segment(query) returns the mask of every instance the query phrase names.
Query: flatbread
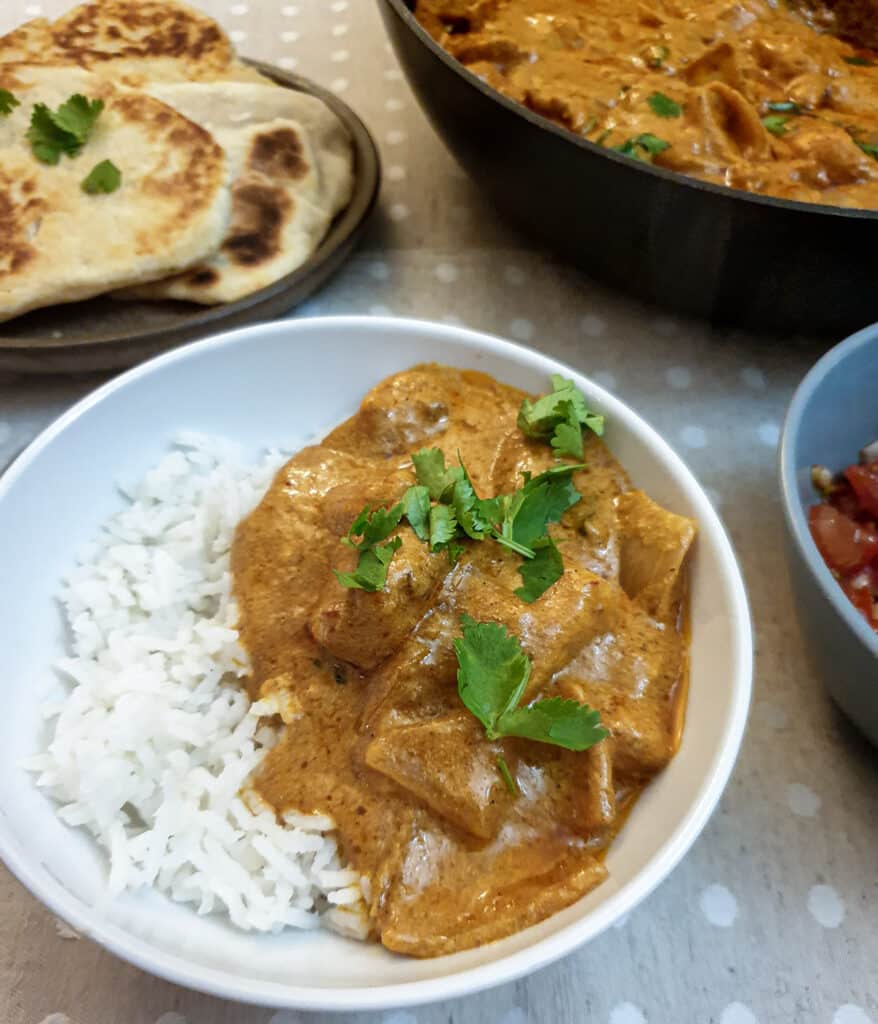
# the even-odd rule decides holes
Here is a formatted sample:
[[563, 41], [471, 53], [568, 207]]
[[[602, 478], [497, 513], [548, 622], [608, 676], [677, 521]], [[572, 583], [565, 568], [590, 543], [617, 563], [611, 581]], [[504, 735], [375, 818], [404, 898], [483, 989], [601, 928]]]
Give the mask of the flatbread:
[[233, 79], [267, 82], [265, 78], [239, 61], [228, 37], [213, 19], [175, 0], [102, 0], [79, 5], [53, 22], [40, 18], [22, 25], [0, 39], [0, 63], [38, 63], [44, 65], [77, 66], [96, 71], [112, 72], [115, 81], [137, 86], [149, 80], [179, 81]]
[[212, 258], [171, 279], [127, 291], [123, 297], [188, 300], [208, 305], [233, 301], [277, 281], [303, 264], [318, 246], [335, 215], [349, 202], [353, 181], [351, 142], [344, 127], [320, 99], [304, 94], [238, 83], [153, 87], [152, 93], [213, 132], [229, 156], [233, 173], [231, 223], [226, 237]]
[[[230, 208], [229, 165], [222, 148], [207, 131], [152, 96], [132, 90], [119, 90], [104, 77], [81, 69], [1, 65], [0, 87], [10, 90], [22, 103], [8, 116], [0, 118], [0, 321], [41, 306], [86, 298], [113, 288], [154, 280], [185, 268], [216, 250], [227, 230]], [[76, 92], [107, 104], [88, 142], [74, 159], [64, 155], [55, 167], [37, 161], [25, 137], [34, 103], [42, 102], [55, 109]], [[80, 184], [96, 164], [109, 158], [122, 170], [122, 186], [111, 194], [87, 195]]]

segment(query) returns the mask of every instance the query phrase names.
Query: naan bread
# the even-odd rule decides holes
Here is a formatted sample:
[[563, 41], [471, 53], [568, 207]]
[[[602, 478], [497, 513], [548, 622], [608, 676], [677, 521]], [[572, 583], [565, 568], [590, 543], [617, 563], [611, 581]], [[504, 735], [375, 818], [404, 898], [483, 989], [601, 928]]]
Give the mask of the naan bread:
[[343, 126], [323, 102], [307, 94], [235, 83], [154, 87], [151, 92], [212, 132], [228, 154], [233, 173], [231, 223], [226, 237], [212, 258], [171, 279], [127, 291], [123, 297], [188, 300], [206, 304], [234, 301], [278, 280], [301, 265], [318, 246], [336, 213], [348, 203], [353, 183], [351, 143]]
[[234, 79], [268, 82], [265, 78], [239, 61], [229, 39], [216, 22], [204, 14], [174, 0], [101, 0], [77, 6], [53, 22], [42, 18], [26, 23], [0, 39], [0, 63], [20, 62], [62, 66], [77, 66], [96, 71], [111, 72], [116, 82], [138, 85], [150, 80], [180, 81]]
[[[215, 250], [227, 232], [230, 206], [229, 171], [226, 155], [210, 133], [156, 98], [131, 90], [119, 90], [106, 79], [81, 69], [0, 65], [0, 87], [10, 90], [22, 103], [9, 116], [0, 118], [0, 321], [45, 305], [87, 298], [112, 288], [154, 280], [189, 266]], [[106, 103], [90, 139], [75, 158], [63, 156], [56, 167], [38, 162], [25, 138], [34, 102], [42, 102], [55, 109], [75, 92]], [[123, 173], [121, 187], [111, 194], [89, 195], [82, 191], [81, 182], [98, 162], [111, 159]]]

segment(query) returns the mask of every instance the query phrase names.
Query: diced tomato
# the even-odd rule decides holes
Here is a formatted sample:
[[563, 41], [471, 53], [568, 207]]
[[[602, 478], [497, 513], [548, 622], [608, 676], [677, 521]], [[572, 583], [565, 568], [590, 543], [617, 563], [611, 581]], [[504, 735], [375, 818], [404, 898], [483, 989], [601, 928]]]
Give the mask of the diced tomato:
[[846, 583], [843, 588], [852, 604], [863, 614], [869, 624], [873, 626], [878, 625], [874, 617], [875, 600], [869, 587], [859, 587], [855, 588]]
[[845, 470], [845, 476], [850, 483], [863, 509], [874, 517], [878, 517], [878, 463], [873, 462], [865, 465], [852, 465]]
[[821, 504], [812, 507], [809, 511], [809, 525], [816, 544], [828, 566], [841, 573], [852, 573], [868, 565], [878, 557], [878, 537], [831, 505]]

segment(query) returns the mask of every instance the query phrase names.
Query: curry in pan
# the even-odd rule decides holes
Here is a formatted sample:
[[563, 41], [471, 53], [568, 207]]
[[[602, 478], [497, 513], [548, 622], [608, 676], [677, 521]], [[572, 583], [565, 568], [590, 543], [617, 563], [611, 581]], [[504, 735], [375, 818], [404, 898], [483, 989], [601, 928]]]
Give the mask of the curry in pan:
[[286, 728], [252, 782], [257, 793], [278, 811], [321, 812], [334, 820], [343, 857], [362, 876], [372, 936], [394, 951], [424, 957], [454, 952], [509, 935], [573, 903], [605, 878], [604, 854], [641, 789], [673, 758], [682, 733], [687, 687], [687, 555], [695, 536], [695, 523], [665, 510], [636, 488], [599, 437], [603, 424], [571, 382], [556, 376], [551, 393], [535, 400], [480, 373], [425, 364], [385, 380], [367, 395], [359, 411], [319, 444], [302, 450], [281, 470], [262, 502], [239, 526], [231, 553], [242, 638], [252, 660], [251, 695], [273, 706]]
[[482, 0], [419, 0], [415, 9], [419, 21], [446, 50], [494, 88], [581, 137], [634, 158], [715, 183], [770, 196], [843, 207], [878, 208], [878, 57], [862, 44], [877, 43], [875, 3], [762, 0]]

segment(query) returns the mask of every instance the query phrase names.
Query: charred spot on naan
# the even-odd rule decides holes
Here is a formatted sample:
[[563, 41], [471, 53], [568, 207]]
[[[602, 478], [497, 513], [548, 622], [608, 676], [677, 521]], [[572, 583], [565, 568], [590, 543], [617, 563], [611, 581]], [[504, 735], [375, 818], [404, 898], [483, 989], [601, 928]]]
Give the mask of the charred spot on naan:
[[46, 208], [42, 198], [34, 194], [36, 190], [36, 183], [29, 178], [17, 179], [0, 171], [0, 285], [6, 276], [20, 272], [24, 266], [33, 260], [38, 252], [33, 242], [39, 230], [40, 220]]
[[282, 251], [282, 227], [293, 211], [293, 199], [281, 188], [255, 182], [245, 182], [232, 187], [232, 218], [229, 234], [220, 249], [234, 262], [247, 267], [270, 261]]
[[255, 137], [247, 161], [247, 166], [274, 179], [300, 180], [311, 170], [305, 157], [303, 144], [298, 132], [291, 127], [284, 127], [261, 133]]
[[219, 281], [219, 275], [212, 267], [201, 266], [193, 269], [184, 275], [184, 279], [187, 284], [194, 287], [209, 287], [215, 284]]

